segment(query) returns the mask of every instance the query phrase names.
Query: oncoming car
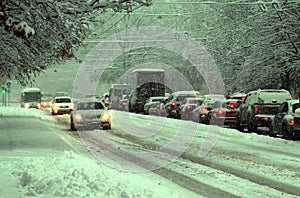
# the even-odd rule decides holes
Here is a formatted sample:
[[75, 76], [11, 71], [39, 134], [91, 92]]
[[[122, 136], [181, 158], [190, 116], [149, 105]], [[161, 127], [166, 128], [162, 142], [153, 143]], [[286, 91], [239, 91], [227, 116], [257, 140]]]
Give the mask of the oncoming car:
[[98, 128], [102, 127], [104, 130], [109, 129], [111, 129], [111, 115], [108, 110], [108, 109], [102, 101], [96, 100], [82, 100], [77, 102], [74, 109], [71, 113], [70, 116], [70, 126], [71, 130], [75, 131], [78, 130], [83, 130], [93, 128]]
[[61, 96], [59, 97], [55, 97], [51, 106], [52, 114], [52, 115], [65, 114], [70, 114], [70, 113], [73, 109], [73, 104], [71, 98], [66, 96]]

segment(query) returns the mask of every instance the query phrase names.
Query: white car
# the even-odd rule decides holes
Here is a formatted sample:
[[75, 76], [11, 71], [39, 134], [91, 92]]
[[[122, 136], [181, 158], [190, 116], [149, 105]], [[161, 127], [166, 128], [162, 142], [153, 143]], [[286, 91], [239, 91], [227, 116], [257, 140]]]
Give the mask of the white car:
[[104, 130], [109, 129], [111, 129], [111, 115], [108, 110], [108, 108], [102, 101], [90, 99], [85, 99], [77, 102], [73, 111], [71, 112], [70, 117], [70, 126], [71, 130], [75, 131], [78, 130], [83, 130], [91, 128], [98, 128], [102, 127]]
[[55, 97], [53, 101], [51, 106], [52, 114], [52, 115], [65, 114], [70, 114], [73, 109], [73, 104], [71, 98], [66, 96], [62, 96], [58, 97]]

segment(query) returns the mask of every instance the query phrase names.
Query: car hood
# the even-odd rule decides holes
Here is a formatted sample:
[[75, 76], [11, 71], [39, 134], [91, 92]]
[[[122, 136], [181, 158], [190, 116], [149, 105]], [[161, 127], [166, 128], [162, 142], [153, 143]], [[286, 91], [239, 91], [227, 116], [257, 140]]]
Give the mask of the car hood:
[[78, 114], [82, 115], [85, 118], [91, 118], [89, 119], [96, 118], [100, 118], [101, 114], [107, 110], [77, 110], [73, 112], [73, 115]]

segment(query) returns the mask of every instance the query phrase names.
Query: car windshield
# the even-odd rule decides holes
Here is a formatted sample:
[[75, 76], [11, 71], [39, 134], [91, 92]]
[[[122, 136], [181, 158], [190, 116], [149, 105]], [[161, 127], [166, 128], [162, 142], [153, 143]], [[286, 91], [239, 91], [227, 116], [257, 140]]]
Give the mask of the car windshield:
[[177, 97], [177, 101], [182, 101], [187, 98], [194, 98], [197, 96], [193, 95], [187, 94], [185, 95], [181, 95]]
[[274, 103], [274, 102], [278, 103], [282, 103], [287, 100], [291, 99], [291, 96], [289, 92], [281, 91], [261, 91], [259, 95], [259, 103]]
[[101, 103], [97, 102], [90, 102], [86, 103], [79, 103], [77, 106], [77, 110], [89, 110], [100, 109], [104, 109], [103, 105]]
[[300, 107], [299, 103], [296, 103], [292, 105], [292, 112], [295, 113], [295, 110], [299, 108], [300, 108]]
[[55, 98], [55, 103], [70, 103], [71, 101], [71, 99], [69, 98], [57, 98], [56, 100]]
[[153, 97], [152, 102], [160, 102], [165, 98], [154, 98]]

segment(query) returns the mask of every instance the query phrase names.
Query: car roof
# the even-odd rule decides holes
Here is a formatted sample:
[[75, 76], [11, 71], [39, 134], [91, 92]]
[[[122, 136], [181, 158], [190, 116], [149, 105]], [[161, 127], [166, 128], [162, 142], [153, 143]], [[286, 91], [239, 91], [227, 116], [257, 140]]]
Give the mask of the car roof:
[[65, 96], [58, 96], [54, 98], [57, 99], [63, 99], [68, 98], [66, 99], [71, 99], [71, 97]]
[[178, 91], [171, 93], [174, 95], [178, 95], [191, 94], [197, 94], [195, 95], [199, 94], [199, 91]]

